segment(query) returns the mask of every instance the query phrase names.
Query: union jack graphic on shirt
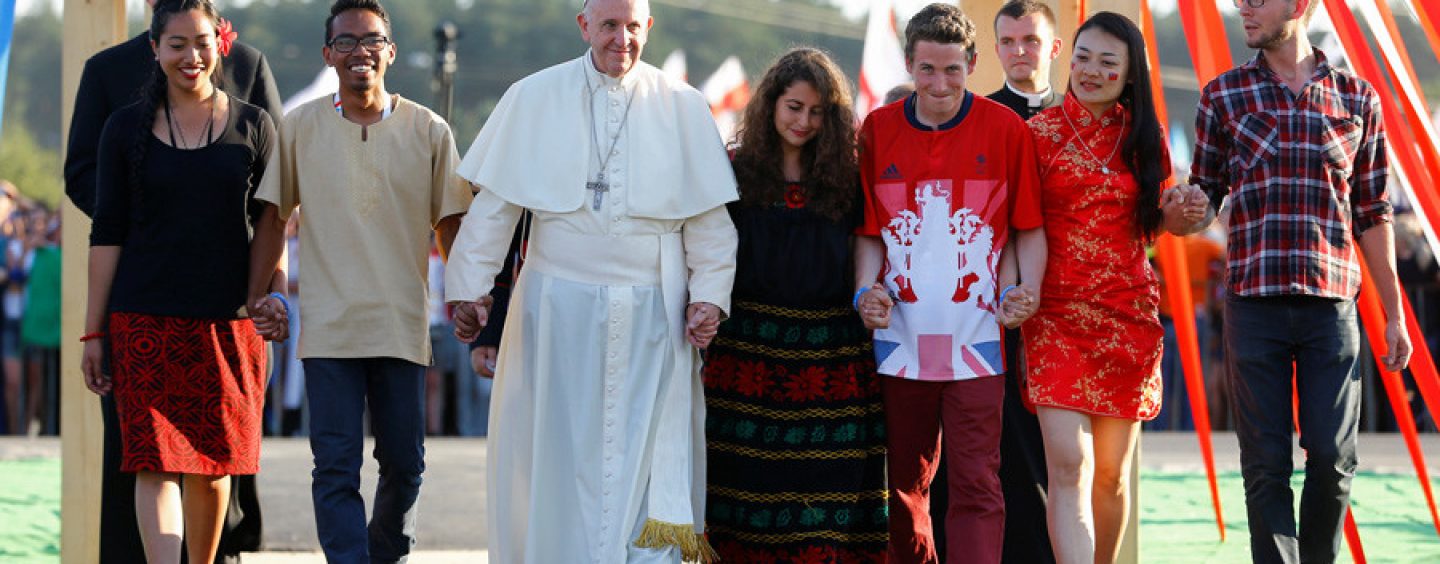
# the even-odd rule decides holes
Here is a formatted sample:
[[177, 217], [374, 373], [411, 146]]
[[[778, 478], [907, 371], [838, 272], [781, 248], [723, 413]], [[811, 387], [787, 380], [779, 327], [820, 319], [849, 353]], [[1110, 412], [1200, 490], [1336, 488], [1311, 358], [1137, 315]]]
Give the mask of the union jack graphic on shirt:
[[919, 182], [914, 192], [914, 206], [909, 205], [907, 187], [901, 183], [876, 185], [877, 192], [886, 209], [893, 210], [891, 220], [879, 231], [886, 248], [886, 261], [881, 280], [897, 301], [890, 327], [875, 332], [875, 351], [880, 373], [910, 379], [947, 381], [999, 374], [1004, 371], [999, 328], [994, 316], [996, 271], [1005, 234], [997, 235], [988, 220], [1003, 211], [1004, 191], [995, 180], [965, 180], [960, 202], [981, 207], [956, 207], [954, 186], [951, 180], [930, 180]]

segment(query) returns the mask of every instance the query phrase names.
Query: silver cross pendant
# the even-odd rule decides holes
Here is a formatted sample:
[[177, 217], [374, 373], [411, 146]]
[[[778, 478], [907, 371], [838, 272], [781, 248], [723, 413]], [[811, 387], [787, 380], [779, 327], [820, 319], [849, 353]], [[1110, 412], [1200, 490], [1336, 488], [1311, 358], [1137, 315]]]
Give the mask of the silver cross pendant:
[[609, 186], [602, 174], [596, 181], [586, 183], [586, 189], [594, 191], [594, 197], [592, 209], [596, 211], [600, 209], [604, 194], [609, 191]]

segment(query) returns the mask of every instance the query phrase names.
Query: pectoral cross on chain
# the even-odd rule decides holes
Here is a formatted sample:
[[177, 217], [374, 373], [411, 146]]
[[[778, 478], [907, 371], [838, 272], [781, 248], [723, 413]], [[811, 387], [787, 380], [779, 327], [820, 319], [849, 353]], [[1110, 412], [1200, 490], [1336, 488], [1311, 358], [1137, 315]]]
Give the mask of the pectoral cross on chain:
[[597, 180], [586, 183], [586, 189], [594, 191], [594, 197], [592, 209], [596, 211], [600, 210], [604, 194], [609, 191], [609, 186], [602, 172], [597, 178]]

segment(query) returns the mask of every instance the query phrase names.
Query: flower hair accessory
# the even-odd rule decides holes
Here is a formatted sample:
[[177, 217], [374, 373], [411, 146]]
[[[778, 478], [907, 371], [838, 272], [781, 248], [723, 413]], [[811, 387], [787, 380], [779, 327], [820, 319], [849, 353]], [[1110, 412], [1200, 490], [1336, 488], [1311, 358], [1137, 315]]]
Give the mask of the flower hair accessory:
[[223, 18], [220, 18], [216, 27], [216, 36], [218, 44], [218, 51], [221, 56], [228, 56], [231, 50], [232, 46], [238, 35], [229, 21]]

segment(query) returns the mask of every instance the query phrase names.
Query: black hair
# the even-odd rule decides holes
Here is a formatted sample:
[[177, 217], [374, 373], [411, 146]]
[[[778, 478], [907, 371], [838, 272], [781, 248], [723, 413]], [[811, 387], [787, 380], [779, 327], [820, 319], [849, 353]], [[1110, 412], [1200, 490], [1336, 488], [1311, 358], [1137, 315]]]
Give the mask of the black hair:
[[[129, 168], [127, 181], [130, 189], [133, 209], [139, 212], [138, 216], [142, 222], [146, 220], [144, 193], [141, 180], [152, 128], [152, 121], [159, 106], [168, 103], [167, 77], [157, 61], [150, 66], [149, 78], [139, 92], [140, 118], [127, 153]], [[158, 45], [171, 16], [193, 10], [202, 12], [213, 24], [218, 26], [219, 14], [211, 0], [162, 0], [155, 3], [148, 33], [151, 43]], [[223, 85], [222, 65], [221, 58], [216, 56], [210, 79], [217, 89]]]
[[332, 38], [334, 20], [341, 14], [350, 10], [364, 10], [372, 12], [382, 20], [387, 38], [394, 42], [393, 33], [388, 13], [378, 0], [335, 0], [330, 9], [330, 14], [325, 21], [325, 44], [329, 45]]
[[1017, 20], [1035, 14], [1040, 14], [1045, 21], [1049, 24], [1052, 30], [1057, 29], [1058, 25], [1054, 12], [1047, 3], [1039, 0], [1011, 0], [1001, 7], [994, 19], [993, 26], [997, 28], [1000, 17], [1004, 16]]
[[1122, 15], [1112, 12], [1100, 12], [1087, 19], [1077, 30], [1075, 36], [1077, 40], [1080, 33], [1093, 29], [1114, 37], [1125, 43], [1129, 61], [1126, 81], [1119, 102], [1130, 110], [1133, 124], [1121, 147], [1121, 155], [1139, 183], [1139, 197], [1136, 212], [1136, 224], [1140, 237], [1149, 240], [1157, 235], [1163, 222], [1163, 213], [1160, 207], [1161, 184], [1169, 175], [1171, 163], [1164, 160], [1162, 146], [1166, 142], [1162, 134], [1150, 81], [1149, 63], [1142, 33], [1133, 21]]

